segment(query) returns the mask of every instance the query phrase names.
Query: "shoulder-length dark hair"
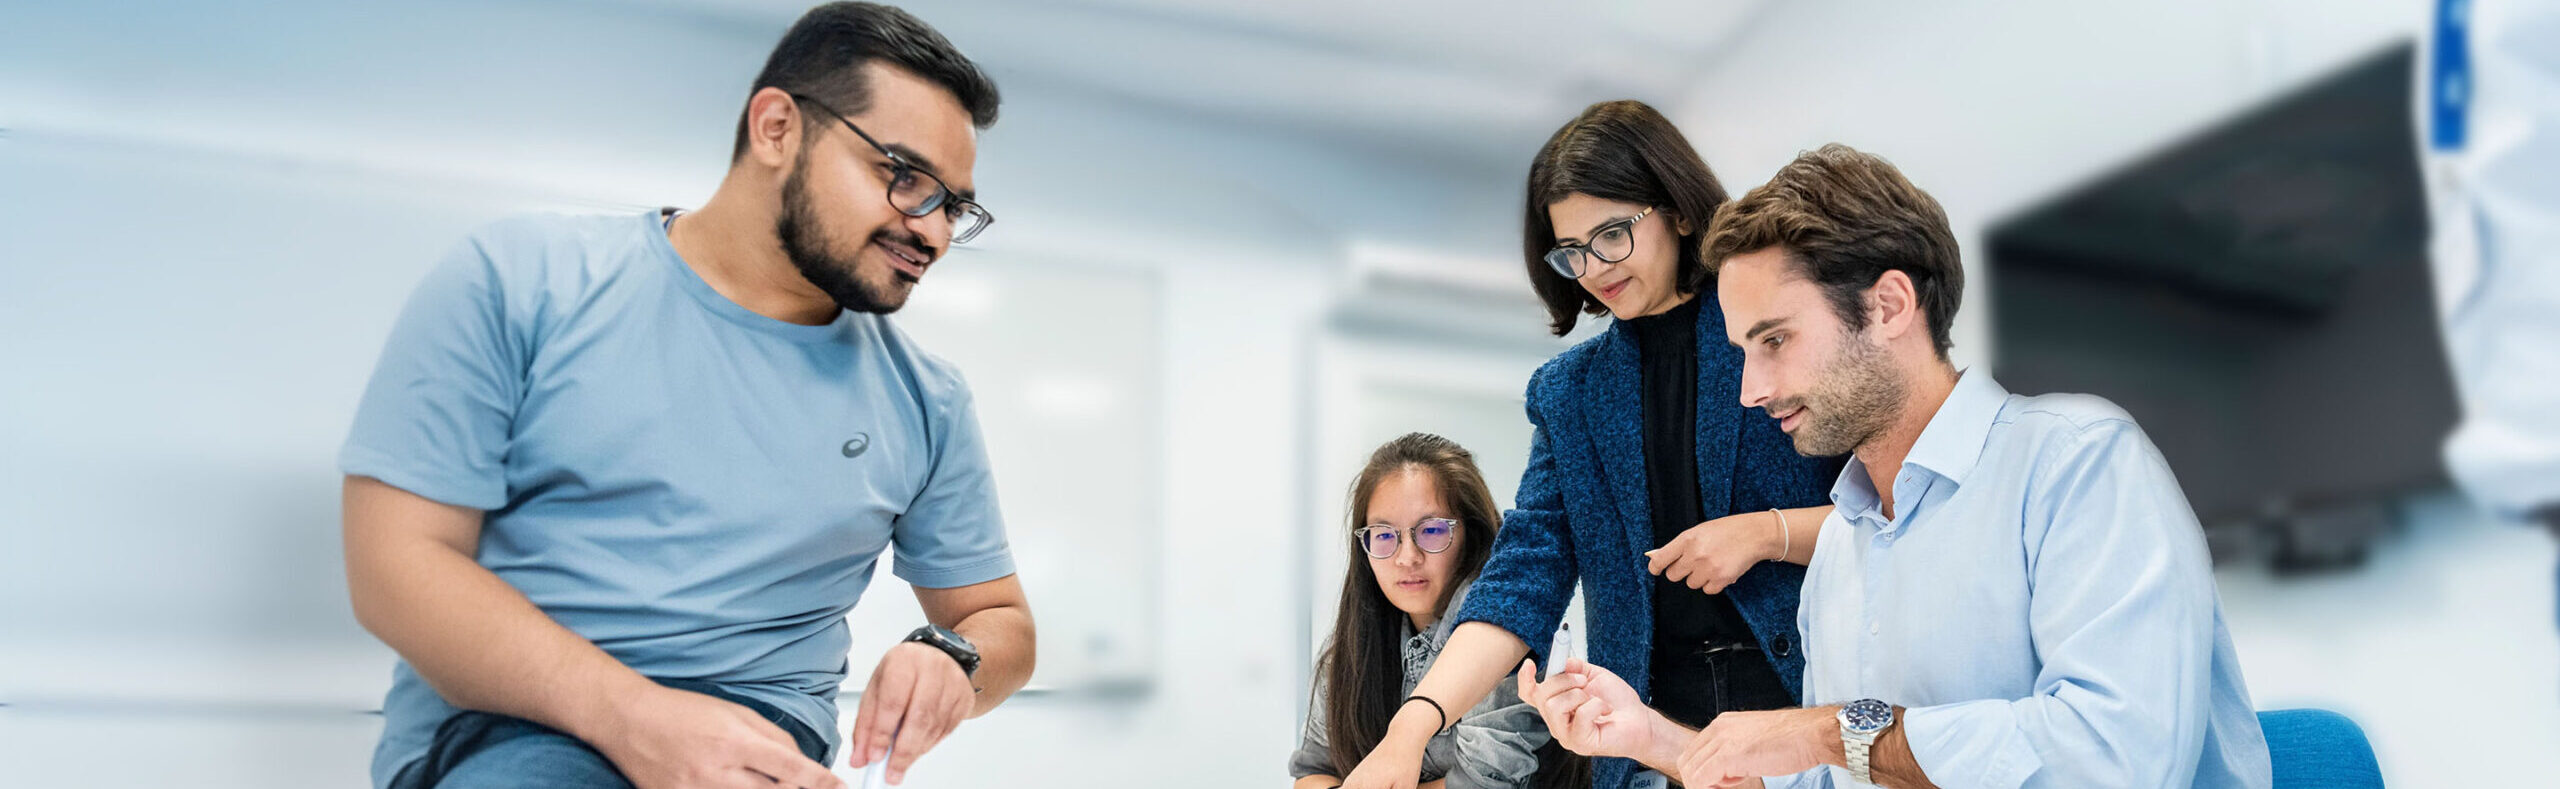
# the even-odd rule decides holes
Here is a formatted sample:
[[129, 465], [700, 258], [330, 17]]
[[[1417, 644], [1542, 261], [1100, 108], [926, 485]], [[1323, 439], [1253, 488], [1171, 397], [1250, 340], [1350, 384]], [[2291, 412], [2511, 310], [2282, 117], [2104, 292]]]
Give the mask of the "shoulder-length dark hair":
[[1367, 557], [1347, 532], [1364, 525], [1373, 491], [1390, 475], [1411, 468], [1431, 475], [1442, 502], [1461, 525], [1454, 571], [1436, 606], [1444, 615], [1455, 589], [1477, 577], [1490, 555], [1501, 512], [1470, 452], [1449, 439], [1426, 433], [1410, 433], [1377, 447], [1350, 488], [1344, 544], [1350, 558], [1333, 632], [1316, 672], [1324, 681], [1326, 708], [1309, 713], [1323, 716], [1331, 759], [1339, 775], [1346, 775], [1381, 741], [1402, 697], [1402, 638], [1398, 623], [1406, 617], [1387, 600]]
[[1606, 307], [1574, 281], [1551, 269], [1543, 258], [1556, 242], [1547, 207], [1573, 194], [1658, 207], [1670, 213], [1668, 227], [1688, 226], [1678, 247], [1677, 291], [1686, 295], [1711, 287], [1713, 275], [1703, 263], [1697, 240], [1728, 196], [1715, 175], [1674, 125], [1651, 106], [1631, 99], [1593, 104], [1557, 131], [1537, 153], [1528, 172], [1524, 218], [1524, 253], [1531, 285], [1551, 316], [1550, 330], [1559, 337], [1571, 331], [1581, 314], [1601, 315]]

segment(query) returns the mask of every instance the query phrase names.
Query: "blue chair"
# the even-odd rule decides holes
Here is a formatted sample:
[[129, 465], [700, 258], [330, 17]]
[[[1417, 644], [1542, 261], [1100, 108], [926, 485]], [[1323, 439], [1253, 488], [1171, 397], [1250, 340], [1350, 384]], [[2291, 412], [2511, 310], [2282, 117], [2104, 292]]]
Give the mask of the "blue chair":
[[2378, 763], [2366, 736], [2358, 725], [2339, 713], [2316, 709], [2259, 711], [2258, 715], [2270, 752], [2275, 789], [2318, 787], [2325, 789], [2380, 789], [2384, 786]]

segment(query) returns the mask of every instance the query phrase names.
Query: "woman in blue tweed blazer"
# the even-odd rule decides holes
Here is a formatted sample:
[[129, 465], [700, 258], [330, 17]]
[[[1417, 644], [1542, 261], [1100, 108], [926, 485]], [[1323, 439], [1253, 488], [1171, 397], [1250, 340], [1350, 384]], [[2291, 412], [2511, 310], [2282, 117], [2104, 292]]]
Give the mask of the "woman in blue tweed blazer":
[[[1413, 787], [1422, 747], [1446, 725], [1437, 710], [1470, 708], [1528, 655], [1542, 663], [1578, 580], [1583, 587], [1589, 661], [1626, 679], [1651, 706], [1707, 718], [1724, 709], [1764, 709], [1797, 704], [1804, 664], [1795, 622], [1799, 588], [1841, 459], [1803, 458], [1773, 419], [1738, 404], [1742, 356], [1730, 343], [1695, 241], [1726, 194], [1686, 140], [1661, 114], [1637, 101], [1595, 104], [1554, 134], [1532, 163], [1524, 224], [1530, 277], [1562, 336], [1582, 314], [1614, 316], [1608, 330], [1559, 354], [1534, 373], [1525, 393], [1534, 434], [1529, 462], [1488, 564], [1454, 619], [1464, 624], [1344, 787]], [[1592, 764], [1592, 786], [1607, 789], [1634, 786], [1644, 765], [1603, 757]]]

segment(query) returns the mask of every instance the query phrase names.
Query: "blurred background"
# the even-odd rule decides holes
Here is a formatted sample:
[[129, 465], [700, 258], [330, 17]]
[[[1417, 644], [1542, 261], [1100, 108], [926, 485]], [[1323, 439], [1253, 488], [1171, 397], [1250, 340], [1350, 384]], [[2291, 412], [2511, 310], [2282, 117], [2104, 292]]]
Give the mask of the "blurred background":
[[[1888, 157], [1945, 204], [1969, 260], [1954, 356], [2022, 391], [2094, 391], [2126, 405], [2165, 449], [2208, 526], [2233, 637], [2260, 707], [2331, 707], [2363, 723], [2395, 785], [2529, 784], [2517, 761], [2560, 742], [2560, 671], [2550, 538], [2494, 523], [2448, 487], [2437, 447], [2456, 416], [2428, 290], [2409, 82], [2433, 4], [2414, 0], [2166, 0], [2149, 3], [1692, 2], [988, 0], [905, 4], [992, 71], [1007, 101], [983, 143], [977, 185], [1001, 224], [941, 266], [897, 320], [973, 378], [1043, 644], [1032, 690], [960, 731], [911, 775], [922, 786], [1281, 785], [1343, 565], [1342, 490], [1371, 446], [1408, 430], [1440, 432], [1474, 449], [1507, 502], [1529, 445], [1520, 395], [1530, 370], [1575, 339], [1548, 337], [1518, 256], [1521, 181], [1537, 144], [1590, 101], [1639, 97], [1669, 113], [1737, 196], [1802, 150], [1836, 140]], [[698, 204], [718, 182], [746, 86], [802, 0], [590, 0], [150, 3], [5, 1], [0, 11], [0, 599], [0, 786], [361, 786], [393, 655], [352, 621], [340, 566], [334, 454], [394, 312], [432, 261], [477, 224], [522, 211], [619, 212]], [[853, 616], [856, 675], [921, 616], [886, 573]]]

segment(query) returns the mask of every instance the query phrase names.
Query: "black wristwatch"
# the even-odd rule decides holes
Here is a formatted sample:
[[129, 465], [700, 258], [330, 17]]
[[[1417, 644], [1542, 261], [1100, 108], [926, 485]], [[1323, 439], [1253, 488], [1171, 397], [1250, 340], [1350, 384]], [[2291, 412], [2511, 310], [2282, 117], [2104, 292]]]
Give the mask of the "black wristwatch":
[[973, 679], [982, 659], [975, 646], [954, 631], [934, 625], [929, 624], [911, 632], [902, 642], [922, 643], [942, 651], [956, 661], [968, 676]]

